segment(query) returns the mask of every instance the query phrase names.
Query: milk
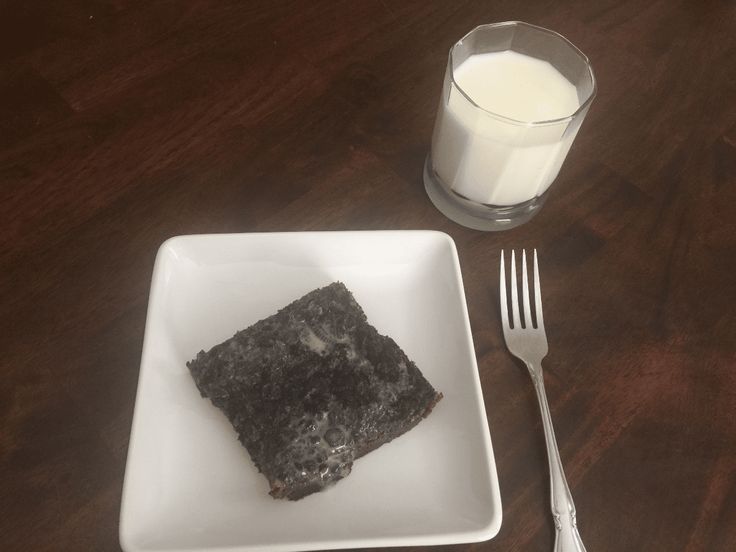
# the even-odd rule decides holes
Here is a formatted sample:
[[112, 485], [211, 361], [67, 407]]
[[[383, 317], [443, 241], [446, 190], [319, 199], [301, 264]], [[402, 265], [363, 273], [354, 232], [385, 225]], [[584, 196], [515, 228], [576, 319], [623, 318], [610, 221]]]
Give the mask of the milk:
[[472, 104], [447, 78], [433, 137], [432, 152], [432, 166], [445, 185], [462, 196], [475, 202], [499, 206], [517, 205], [542, 194], [555, 179], [573, 141], [579, 124], [528, 124], [568, 117], [573, 114], [580, 106], [576, 87], [547, 62], [512, 51], [471, 55], [454, 70], [454, 81], [477, 106]]

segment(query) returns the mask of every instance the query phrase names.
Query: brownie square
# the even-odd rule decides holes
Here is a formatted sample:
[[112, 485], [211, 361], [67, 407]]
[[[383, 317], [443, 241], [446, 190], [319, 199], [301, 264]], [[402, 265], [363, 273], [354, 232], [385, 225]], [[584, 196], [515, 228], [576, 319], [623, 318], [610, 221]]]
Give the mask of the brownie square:
[[323, 489], [348, 475], [356, 459], [408, 431], [429, 414], [442, 395], [433, 388], [416, 366], [390, 337], [381, 335], [368, 323], [364, 312], [351, 293], [342, 283], [336, 282], [313, 291], [206, 352], [202, 351], [187, 365], [202, 396], [210, 399], [229, 419], [256, 466], [269, 480], [271, 496], [296, 500]]

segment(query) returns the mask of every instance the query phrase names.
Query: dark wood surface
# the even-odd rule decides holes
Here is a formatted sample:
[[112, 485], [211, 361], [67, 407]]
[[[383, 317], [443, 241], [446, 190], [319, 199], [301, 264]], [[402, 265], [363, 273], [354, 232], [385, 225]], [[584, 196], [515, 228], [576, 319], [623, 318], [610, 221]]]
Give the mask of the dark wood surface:
[[[736, 12], [730, 0], [458, 2], [150, 2], [126, 0], [10, 1], [0, 3], [0, 550], [117, 550], [119, 509], [154, 254], [166, 237], [187, 233], [366, 229], [433, 229], [447, 232], [457, 243], [501, 486], [504, 525], [491, 542], [432, 550], [551, 550], [553, 537], [543, 436], [531, 380], [504, 347], [497, 303], [499, 249], [535, 247], [540, 251], [550, 349], [546, 364], [546, 384], [562, 457], [578, 509], [581, 532], [589, 551], [724, 551], [736, 549], [736, 37]], [[599, 81], [599, 94], [541, 214], [528, 224], [505, 233], [482, 233], [457, 226], [437, 212], [425, 195], [421, 179], [449, 46], [478, 23], [520, 19], [562, 32], [590, 57]]]

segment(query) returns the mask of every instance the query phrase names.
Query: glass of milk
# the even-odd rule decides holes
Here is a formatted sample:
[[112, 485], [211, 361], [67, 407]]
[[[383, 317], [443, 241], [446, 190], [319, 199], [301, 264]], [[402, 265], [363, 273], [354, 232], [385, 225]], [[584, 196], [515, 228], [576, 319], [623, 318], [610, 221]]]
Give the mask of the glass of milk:
[[552, 31], [521, 22], [505, 22], [476, 27], [451, 48], [430, 151], [424, 167], [425, 188], [434, 205], [449, 218], [462, 225], [479, 230], [501, 230], [515, 227], [533, 218], [544, 202], [548, 189], [556, 177], [596, 93], [595, 77], [587, 57], [564, 37]]

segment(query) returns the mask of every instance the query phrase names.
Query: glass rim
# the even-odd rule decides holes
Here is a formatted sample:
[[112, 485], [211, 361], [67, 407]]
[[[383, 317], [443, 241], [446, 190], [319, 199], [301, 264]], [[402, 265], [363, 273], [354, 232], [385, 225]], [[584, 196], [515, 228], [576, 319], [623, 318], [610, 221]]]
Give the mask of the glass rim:
[[[449, 58], [451, 83], [473, 106], [487, 114], [502, 121], [521, 126], [548, 126], [570, 122], [590, 105], [597, 93], [597, 82], [592, 67], [587, 56], [569, 40], [561, 34], [546, 28], [521, 21], [506, 21], [494, 23], [478, 25], [467, 33], [450, 48]], [[552, 119], [536, 121], [523, 121], [494, 112], [481, 106], [470, 97], [455, 79], [453, 59], [453, 54], [456, 47], [472, 34], [481, 29], [495, 28], [504, 26], [524, 26], [553, 36], [567, 43], [576, 54], [580, 56], [585, 63], [591, 79], [592, 88], [586, 100], [572, 113], [566, 116]]]

